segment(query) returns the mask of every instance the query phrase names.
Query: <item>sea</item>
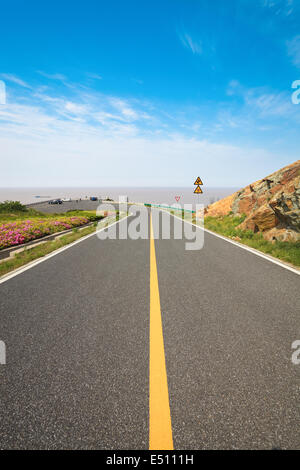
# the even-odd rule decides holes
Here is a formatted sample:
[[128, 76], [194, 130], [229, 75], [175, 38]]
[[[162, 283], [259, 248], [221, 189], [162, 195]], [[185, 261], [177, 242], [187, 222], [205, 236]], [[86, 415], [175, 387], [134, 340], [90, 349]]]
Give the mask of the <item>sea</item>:
[[127, 196], [130, 202], [139, 202], [169, 205], [175, 203], [177, 198], [180, 204], [202, 204], [206, 206], [235, 192], [240, 188], [225, 187], [227, 188], [215, 187], [202, 187], [203, 193], [199, 195], [194, 194], [195, 185], [190, 187], [126, 187], [57, 187], [41, 188], [37, 187], [25, 188], [0, 188], [0, 203], [7, 200], [14, 201], [19, 201], [24, 204], [30, 204], [45, 201], [56, 198], [60, 198], [83, 199], [87, 197], [95, 196], [100, 199], [104, 199], [108, 197], [116, 201], [121, 196]]

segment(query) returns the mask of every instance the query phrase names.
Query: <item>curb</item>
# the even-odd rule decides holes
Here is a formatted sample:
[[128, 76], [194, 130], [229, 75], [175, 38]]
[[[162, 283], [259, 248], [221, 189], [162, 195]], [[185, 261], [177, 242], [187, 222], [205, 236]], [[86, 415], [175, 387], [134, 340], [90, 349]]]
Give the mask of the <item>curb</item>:
[[0, 262], [4, 260], [6, 260], [12, 256], [15, 251], [23, 249], [25, 250], [28, 247], [34, 246], [42, 241], [50, 241], [55, 239], [60, 236], [62, 236], [69, 233], [73, 231], [74, 228], [81, 229], [93, 225], [94, 222], [89, 222], [89, 223], [59, 232], [54, 233], [49, 235], [32, 240], [24, 244], [16, 245], [0, 250]]

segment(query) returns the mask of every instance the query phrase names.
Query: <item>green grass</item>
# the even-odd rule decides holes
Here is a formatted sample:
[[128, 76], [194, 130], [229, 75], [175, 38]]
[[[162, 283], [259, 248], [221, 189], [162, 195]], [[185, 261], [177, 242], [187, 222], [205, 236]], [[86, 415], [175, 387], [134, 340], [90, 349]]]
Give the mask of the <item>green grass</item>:
[[49, 216], [53, 216], [53, 214], [47, 214], [37, 211], [33, 209], [29, 209], [24, 205], [23, 205], [18, 201], [6, 201], [0, 204], [0, 222], [7, 222], [26, 219], [31, 218], [49, 218]]
[[79, 210], [69, 211], [62, 213], [46, 213], [37, 211], [33, 209], [27, 209], [25, 206], [25, 210], [21, 210], [13, 209], [9, 211], [0, 210], [0, 223], [15, 222], [30, 219], [32, 220], [37, 219], [53, 219], [57, 220], [60, 218], [76, 216], [80, 216], [88, 218], [91, 221], [95, 221], [100, 220], [104, 217], [101, 215], [96, 215], [96, 211], [89, 211]]
[[43, 219], [48, 218], [52, 218], [57, 214], [47, 214], [31, 209], [26, 210], [28, 211], [17, 211], [17, 210], [10, 212], [0, 212], [0, 223], [20, 221], [29, 219], [39, 218]]
[[[245, 220], [245, 216], [234, 216], [230, 215], [222, 217], [205, 217], [205, 228], [216, 232], [228, 237], [237, 236], [241, 237], [242, 231], [235, 228]], [[247, 235], [255, 234], [251, 231], [247, 231]]]
[[231, 215], [220, 217], [210, 217], [212, 216], [205, 217], [204, 227], [208, 229], [224, 236], [232, 238], [237, 236], [241, 239], [239, 242], [294, 265], [295, 266], [300, 266], [300, 241], [294, 242], [283, 242], [277, 241], [271, 242], [264, 239], [261, 233], [255, 233], [249, 230], [241, 230], [236, 227], [245, 220], [245, 215], [239, 217]]
[[[75, 210], [68, 211], [62, 215], [66, 216], [80, 216], [88, 218], [91, 221], [97, 221], [102, 219], [103, 217], [103, 215], [98, 215], [97, 216], [96, 211]], [[61, 215], [62, 214], [59, 214], [57, 215]]]

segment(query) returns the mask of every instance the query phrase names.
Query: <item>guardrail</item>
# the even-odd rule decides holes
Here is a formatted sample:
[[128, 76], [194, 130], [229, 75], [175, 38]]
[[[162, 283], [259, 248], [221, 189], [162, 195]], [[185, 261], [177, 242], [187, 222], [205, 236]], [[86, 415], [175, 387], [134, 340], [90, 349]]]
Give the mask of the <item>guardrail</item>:
[[181, 211], [193, 213], [196, 213], [196, 211], [178, 207], [164, 205], [158, 204], [143, 203], [147, 207], [154, 207], [168, 209], [176, 210]]

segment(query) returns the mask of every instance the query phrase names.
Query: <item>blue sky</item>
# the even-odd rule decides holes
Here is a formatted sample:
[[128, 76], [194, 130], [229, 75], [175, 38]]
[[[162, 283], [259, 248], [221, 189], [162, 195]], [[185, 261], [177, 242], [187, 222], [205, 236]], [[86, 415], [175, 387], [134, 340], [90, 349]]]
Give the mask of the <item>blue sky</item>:
[[11, 0], [1, 4], [0, 56], [0, 78], [6, 86], [6, 104], [0, 104], [0, 156], [1, 162], [0, 185], [9, 186], [190, 186], [199, 173], [207, 186], [242, 186], [299, 159], [300, 106], [292, 103], [292, 83], [300, 78], [300, 0], [212, 0], [116, 1], [87, 0], [57, 1]]

